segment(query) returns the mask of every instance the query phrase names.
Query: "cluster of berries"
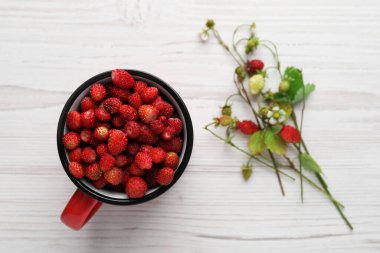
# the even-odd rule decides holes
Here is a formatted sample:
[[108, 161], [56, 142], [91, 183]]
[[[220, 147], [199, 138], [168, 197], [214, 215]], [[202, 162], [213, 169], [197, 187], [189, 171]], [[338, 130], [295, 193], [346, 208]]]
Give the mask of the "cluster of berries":
[[62, 141], [69, 154], [69, 171], [75, 178], [80, 179], [85, 177], [92, 181], [96, 188], [110, 188], [116, 191], [125, 191], [130, 198], [142, 198], [148, 190], [163, 185], [168, 185], [172, 182], [175, 170], [179, 163], [178, 155], [182, 148], [183, 143], [181, 136], [183, 125], [182, 121], [174, 116], [174, 109], [171, 104], [163, 100], [156, 87], [149, 87], [145, 82], [136, 81], [128, 72], [118, 69], [112, 71], [112, 85], [104, 85], [100, 83], [93, 84], [90, 88], [89, 95], [82, 100], [78, 111], [72, 110], [68, 112], [66, 120], [68, 131], [64, 136]]

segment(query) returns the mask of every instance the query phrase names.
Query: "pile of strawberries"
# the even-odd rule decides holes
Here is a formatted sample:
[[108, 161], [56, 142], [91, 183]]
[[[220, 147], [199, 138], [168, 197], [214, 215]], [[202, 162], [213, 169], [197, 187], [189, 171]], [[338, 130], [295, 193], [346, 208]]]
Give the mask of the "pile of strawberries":
[[86, 177], [93, 182], [94, 186], [99, 189], [106, 187], [118, 191], [125, 191], [129, 198], [142, 198], [148, 190], [163, 185], [168, 185], [173, 181], [174, 171], [178, 167], [179, 159], [178, 155], [182, 148], [183, 143], [181, 136], [183, 125], [182, 121], [174, 116], [175, 111], [171, 104], [163, 100], [156, 87], [149, 87], [145, 82], [137, 81], [127, 72], [123, 70], [117, 69], [112, 71], [112, 85], [105, 86], [99, 82], [91, 85], [89, 94], [81, 102], [79, 111], [72, 110], [68, 112], [66, 122], [69, 131], [63, 137], [63, 144], [69, 153], [69, 171], [75, 178], [80, 179]]

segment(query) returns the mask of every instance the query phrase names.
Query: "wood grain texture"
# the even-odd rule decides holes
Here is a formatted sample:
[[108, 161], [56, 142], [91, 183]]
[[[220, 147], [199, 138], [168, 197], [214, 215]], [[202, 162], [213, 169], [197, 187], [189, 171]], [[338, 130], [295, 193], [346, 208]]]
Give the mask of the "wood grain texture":
[[[18, 1], [0, 0], [0, 159], [0, 252], [175, 252], [380, 252], [380, 172], [378, 165], [380, 145], [380, 97], [379, 84], [380, 2], [367, 0], [303, 1], [299, 0], [279, 1], [216, 0], [158, 1], [149, 0], [107, 1]], [[87, 226], [80, 232], [72, 232], [60, 223], [59, 215], [75, 188], [63, 171], [57, 154], [55, 134], [59, 115], [65, 101], [76, 87], [93, 75], [117, 67], [140, 69], [159, 76], [170, 83], [183, 97], [192, 115], [195, 132], [194, 152], [188, 168], [177, 184], [163, 196], [148, 203], [127, 207], [105, 205]], [[278, 45], [283, 65], [295, 65], [303, 68], [305, 79], [317, 84], [317, 90], [310, 99], [305, 117], [304, 134], [312, 152], [323, 167], [333, 193], [347, 206], [346, 213], [355, 227], [355, 232], [349, 232], [331, 204], [320, 194], [307, 186], [305, 190], [306, 201], [301, 205], [299, 197], [299, 183], [284, 179], [287, 197], [281, 197], [273, 172], [257, 165], [252, 178], [247, 184], [242, 181], [239, 168], [244, 157], [220, 143], [201, 128], [218, 113], [218, 106], [233, 89], [231, 78], [234, 63], [213, 39], [207, 44], [199, 43], [197, 33], [209, 16], [215, 19], [223, 37], [230, 39], [231, 32], [237, 24], [256, 21], [260, 37], [275, 41]]]

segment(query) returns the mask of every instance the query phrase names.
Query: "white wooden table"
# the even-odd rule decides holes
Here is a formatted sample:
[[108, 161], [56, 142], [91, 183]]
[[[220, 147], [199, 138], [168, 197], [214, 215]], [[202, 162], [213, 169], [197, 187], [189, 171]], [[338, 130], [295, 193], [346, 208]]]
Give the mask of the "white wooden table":
[[[277, 1], [211, 1], [194, 0], [182, 1], [72, 1], [10, 1], [0, 0], [0, 252], [278, 252], [380, 252], [380, 170], [379, 165], [380, 144], [380, 97], [379, 84], [380, 2], [367, 0]], [[76, 87], [93, 75], [118, 67], [145, 70], [169, 82], [183, 97], [192, 115], [195, 132], [194, 150], [189, 166], [180, 180], [168, 193], [148, 203], [127, 207], [105, 205], [81, 232], [71, 231], [60, 222], [59, 215], [75, 188], [62, 169], [56, 149], [56, 127], [63, 104]], [[346, 213], [355, 227], [354, 233], [348, 230], [329, 201], [309, 186], [305, 188], [305, 204], [300, 203], [298, 182], [285, 180], [286, 197], [281, 197], [274, 173], [256, 165], [251, 181], [245, 183], [240, 174], [240, 166], [244, 159], [242, 155], [223, 145], [201, 128], [220, 112], [218, 107], [233, 89], [231, 75], [235, 64], [213, 39], [208, 45], [199, 43], [197, 33], [209, 16], [214, 18], [223, 36], [229, 40], [233, 28], [240, 23], [256, 21], [260, 37], [270, 39], [278, 44], [283, 66], [294, 65], [303, 68], [305, 79], [317, 84], [317, 90], [309, 100], [304, 125], [304, 135], [314, 155], [323, 167], [332, 191], [346, 206]]]

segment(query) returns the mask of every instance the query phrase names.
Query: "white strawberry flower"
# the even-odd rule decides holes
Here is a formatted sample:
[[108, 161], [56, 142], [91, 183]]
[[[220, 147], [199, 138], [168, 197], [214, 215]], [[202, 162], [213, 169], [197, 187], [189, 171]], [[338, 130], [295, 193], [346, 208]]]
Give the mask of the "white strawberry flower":
[[275, 106], [268, 110], [266, 117], [268, 118], [266, 120], [269, 124], [274, 125], [280, 124], [284, 122], [286, 118], [286, 111], [282, 109], [278, 106]]

